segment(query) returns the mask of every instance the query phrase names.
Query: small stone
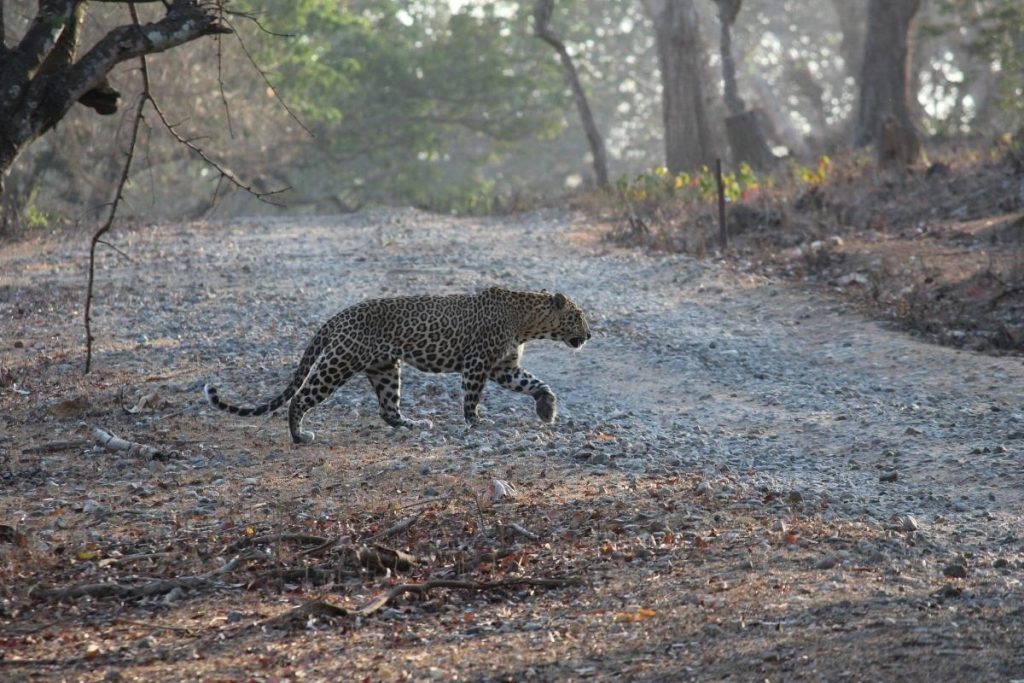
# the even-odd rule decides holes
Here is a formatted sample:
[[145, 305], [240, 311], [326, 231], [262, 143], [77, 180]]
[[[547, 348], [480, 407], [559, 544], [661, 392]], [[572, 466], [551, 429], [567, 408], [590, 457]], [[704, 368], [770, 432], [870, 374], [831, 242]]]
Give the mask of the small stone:
[[151, 636], [145, 636], [134, 641], [133, 646], [137, 649], [152, 649], [156, 644], [156, 640]]
[[913, 427], [907, 427], [904, 434], [908, 436], [922, 436], [923, 432]]
[[993, 563], [993, 568], [999, 569], [1003, 569], [1008, 567], [1010, 562], [1005, 558], [997, 558]]
[[893, 471], [883, 474], [879, 476], [879, 482], [884, 483], [891, 483], [897, 481], [899, 477], [898, 471], [894, 470]]
[[609, 457], [607, 453], [602, 452], [598, 451], [590, 454], [588, 458], [588, 463], [595, 465], [607, 465], [609, 461]]
[[962, 579], [967, 577], [967, 567], [960, 563], [954, 562], [943, 568], [943, 575], [950, 578], [958, 578]]
[[832, 569], [842, 562], [842, 558], [837, 555], [831, 555], [818, 560], [814, 565], [815, 569], [823, 570]]

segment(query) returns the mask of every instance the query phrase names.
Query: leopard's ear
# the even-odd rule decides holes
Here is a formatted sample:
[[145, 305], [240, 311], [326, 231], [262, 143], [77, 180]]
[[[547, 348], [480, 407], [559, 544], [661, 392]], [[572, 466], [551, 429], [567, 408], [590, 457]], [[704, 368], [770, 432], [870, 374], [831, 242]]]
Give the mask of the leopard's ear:
[[560, 293], [556, 293], [553, 297], [552, 302], [554, 308], [558, 310], [564, 309], [566, 307], [568, 300], [564, 295]]

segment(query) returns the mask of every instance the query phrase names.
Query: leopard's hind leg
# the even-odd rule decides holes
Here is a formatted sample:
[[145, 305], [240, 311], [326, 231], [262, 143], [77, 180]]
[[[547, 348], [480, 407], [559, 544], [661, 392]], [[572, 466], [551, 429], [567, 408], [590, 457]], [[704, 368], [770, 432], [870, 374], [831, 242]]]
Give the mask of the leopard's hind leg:
[[315, 434], [311, 431], [302, 429], [302, 423], [305, 416], [310, 410], [324, 401], [357, 372], [365, 368], [365, 360], [360, 358], [358, 354], [326, 350], [314, 363], [300, 388], [291, 400], [289, 407], [289, 429], [294, 443], [308, 443], [313, 441]]
[[401, 389], [401, 360], [393, 359], [375, 365], [366, 369], [366, 374], [377, 395], [382, 419], [389, 425], [397, 427], [432, 427], [430, 420], [412, 420], [405, 417], [400, 413]]

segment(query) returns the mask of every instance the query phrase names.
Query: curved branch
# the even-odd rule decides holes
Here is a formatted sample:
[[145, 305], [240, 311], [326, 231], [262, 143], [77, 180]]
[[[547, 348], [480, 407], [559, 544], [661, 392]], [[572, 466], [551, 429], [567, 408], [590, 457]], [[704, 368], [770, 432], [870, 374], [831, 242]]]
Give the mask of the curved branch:
[[40, 111], [39, 117], [46, 119], [55, 116], [54, 124], [78, 98], [101, 83], [106, 76], [117, 64], [140, 56], [162, 52], [207, 35], [230, 33], [230, 29], [223, 25], [205, 9], [194, 3], [180, 3], [173, 4], [165, 17], [159, 21], [143, 25], [128, 25], [114, 28], [72, 66], [54, 76], [40, 79], [30, 87], [30, 98], [39, 104], [41, 110], [49, 109], [44, 105], [54, 98], [63, 105], [57, 111]]
[[554, 0], [537, 0], [533, 10], [535, 35], [553, 48], [559, 56], [567, 82], [573, 94], [577, 109], [584, 128], [593, 159], [593, 165], [598, 185], [603, 188], [609, 186], [607, 163], [607, 154], [603, 138], [598, 131], [591, 109], [574, 64], [564, 43], [550, 28], [549, 24], [554, 8]]

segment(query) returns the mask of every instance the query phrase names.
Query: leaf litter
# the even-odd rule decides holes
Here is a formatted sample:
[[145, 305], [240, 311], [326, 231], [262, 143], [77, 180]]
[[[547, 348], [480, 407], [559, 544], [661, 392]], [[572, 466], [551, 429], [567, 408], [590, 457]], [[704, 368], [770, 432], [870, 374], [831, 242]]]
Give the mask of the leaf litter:
[[[426, 433], [380, 426], [369, 391], [347, 388], [312, 418], [320, 440], [310, 447], [291, 447], [280, 416], [245, 423], [208, 411], [200, 399], [204, 380], [228, 372], [241, 392], [270, 394], [293, 363], [301, 325], [315, 325], [323, 316], [307, 307], [313, 290], [338, 296], [323, 264], [298, 273], [286, 253], [294, 233], [282, 226], [173, 226], [127, 235], [136, 266], [102, 261], [98, 319], [110, 334], [97, 345], [97, 372], [80, 377], [75, 304], [54, 308], [29, 294], [26, 317], [3, 317], [3, 338], [22, 341], [1, 350], [6, 385], [0, 393], [0, 448], [10, 463], [0, 502], [0, 673], [15, 680], [334, 679], [367, 680], [704, 680], [724, 677], [839, 680], [886, 676], [908, 680], [1006, 677], [1022, 668], [1019, 592], [1024, 556], [1012, 519], [992, 504], [993, 519], [923, 506], [892, 509], [876, 492], [850, 502], [837, 478], [819, 486], [812, 475], [797, 489], [780, 474], [805, 465], [729, 459], [746, 449], [779, 448], [771, 425], [741, 432], [727, 419], [711, 430], [700, 423], [716, 406], [714, 393], [676, 419], [663, 409], [642, 413], [610, 384], [576, 392], [572, 384], [593, 371], [587, 352], [565, 361], [561, 349], [538, 352], [537, 361], [560, 389], [564, 418], [551, 429], [537, 424], [528, 406], [491, 391], [485, 401], [495, 424], [467, 433], [457, 420], [458, 382], [412, 373], [406, 380], [409, 409], [437, 425]], [[323, 258], [359, 255], [370, 273], [417, 261], [420, 249], [361, 252], [363, 222], [379, 222], [412, 241], [412, 227], [464, 241], [451, 248], [469, 264], [484, 228], [469, 220], [455, 232], [432, 217], [403, 213], [358, 219], [344, 227], [304, 226], [300, 239], [331, 244]], [[594, 318], [616, 356], [658, 336], [654, 322], [635, 313], [657, 302], [646, 298], [622, 306], [598, 299]], [[30, 293], [59, 273], [80, 274], [75, 253], [58, 244], [41, 244], [37, 259], [63, 265], [15, 284]], [[427, 288], [412, 268], [402, 283], [349, 273], [352, 298]], [[295, 293], [230, 269], [214, 245], [228, 243], [228, 257], [312, 289]], [[904, 468], [892, 487], [913, 485], [913, 450], [877, 455], [878, 466]], [[692, 267], [693, 278], [722, 278], [686, 261], [635, 262], [623, 264], [656, 272]], [[880, 486], [870, 455], [853, 452], [843, 466], [866, 469], [863, 486]], [[563, 221], [542, 216], [502, 228], [528, 236]], [[182, 258], [167, 271], [132, 272], [172, 249]], [[267, 325], [254, 329], [238, 311], [253, 296]], [[468, 289], [476, 276], [451, 263], [448, 271], [453, 290]], [[482, 255], [476, 266], [506, 279], [507, 262]], [[130, 446], [106, 450], [93, 427]], [[723, 362], [713, 349], [694, 354], [711, 368]], [[916, 421], [914, 441], [931, 438], [930, 426]], [[996, 464], [1014, 454], [985, 446]], [[166, 455], [156, 460], [131, 443]], [[600, 355], [611, 381], [617, 369]]]

